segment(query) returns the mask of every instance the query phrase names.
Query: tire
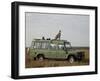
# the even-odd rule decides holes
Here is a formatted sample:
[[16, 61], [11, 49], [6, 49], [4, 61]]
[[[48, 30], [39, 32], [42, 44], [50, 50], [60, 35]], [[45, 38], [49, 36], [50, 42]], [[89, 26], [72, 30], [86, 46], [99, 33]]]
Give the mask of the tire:
[[71, 64], [75, 62], [75, 60], [74, 56], [70, 56], [68, 59], [69, 63], [71, 63]]
[[38, 55], [37, 58], [38, 61], [43, 61], [44, 60], [44, 56], [42, 55]]

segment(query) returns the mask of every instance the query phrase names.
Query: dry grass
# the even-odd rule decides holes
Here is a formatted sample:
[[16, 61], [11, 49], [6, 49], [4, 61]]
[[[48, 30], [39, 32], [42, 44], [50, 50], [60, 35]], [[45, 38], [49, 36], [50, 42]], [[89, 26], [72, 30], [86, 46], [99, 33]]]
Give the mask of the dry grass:
[[45, 60], [41, 62], [39, 61], [31, 61], [26, 63], [26, 68], [30, 68], [41, 67], [53, 67], [66, 66], [75, 66], [88, 65], [88, 62], [84, 61], [86, 62], [75, 62], [72, 64], [71, 64], [67, 61], [59, 61], [49, 60]]

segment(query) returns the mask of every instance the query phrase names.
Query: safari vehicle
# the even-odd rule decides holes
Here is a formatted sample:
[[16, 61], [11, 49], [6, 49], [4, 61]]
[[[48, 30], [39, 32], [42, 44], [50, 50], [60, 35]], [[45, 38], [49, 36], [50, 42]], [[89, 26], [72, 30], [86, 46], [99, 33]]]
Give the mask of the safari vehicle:
[[73, 62], [78, 60], [81, 61], [84, 57], [84, 52], [80, 51], [73, 50], [71, 46], [71, 43], [65, 40], [49, 40], [51, 39], [47, 40], [39, 39], [34, 39], [31, 44], [30, 51], [29, 52], [30, 56], [36, 60], [42, 61], [46, 58], [53, 59], [65, 59], [69, 61], [70, 63], [74, 63]]

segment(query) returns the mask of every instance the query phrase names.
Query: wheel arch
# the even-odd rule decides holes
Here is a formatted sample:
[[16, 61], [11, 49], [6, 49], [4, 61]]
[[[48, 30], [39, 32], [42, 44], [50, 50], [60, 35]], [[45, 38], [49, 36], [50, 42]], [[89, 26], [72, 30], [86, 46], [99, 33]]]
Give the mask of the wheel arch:
[[73, 54], [69, 54], [67, 58], [68, 60], [70, 57], [74, 57], [75, 61], [76, 60], [76, 56]]
[[38, 53], [36, 57], [43, 56], [44, 59], [45, 57], [45, 55], [43, 53], [39, 53], [39, 55]]

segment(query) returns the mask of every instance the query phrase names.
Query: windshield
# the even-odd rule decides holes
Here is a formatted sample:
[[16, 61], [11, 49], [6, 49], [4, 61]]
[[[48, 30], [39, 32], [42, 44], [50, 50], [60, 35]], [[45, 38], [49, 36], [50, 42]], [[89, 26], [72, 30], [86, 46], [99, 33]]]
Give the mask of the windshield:
[[70, 44], [66, 44], [65, 47], [67, 48], [71, 48], [71, 45]]
[[71, 49], [71, 45], [70, 42], [64, 42], [64, 50], [70, 50]]

